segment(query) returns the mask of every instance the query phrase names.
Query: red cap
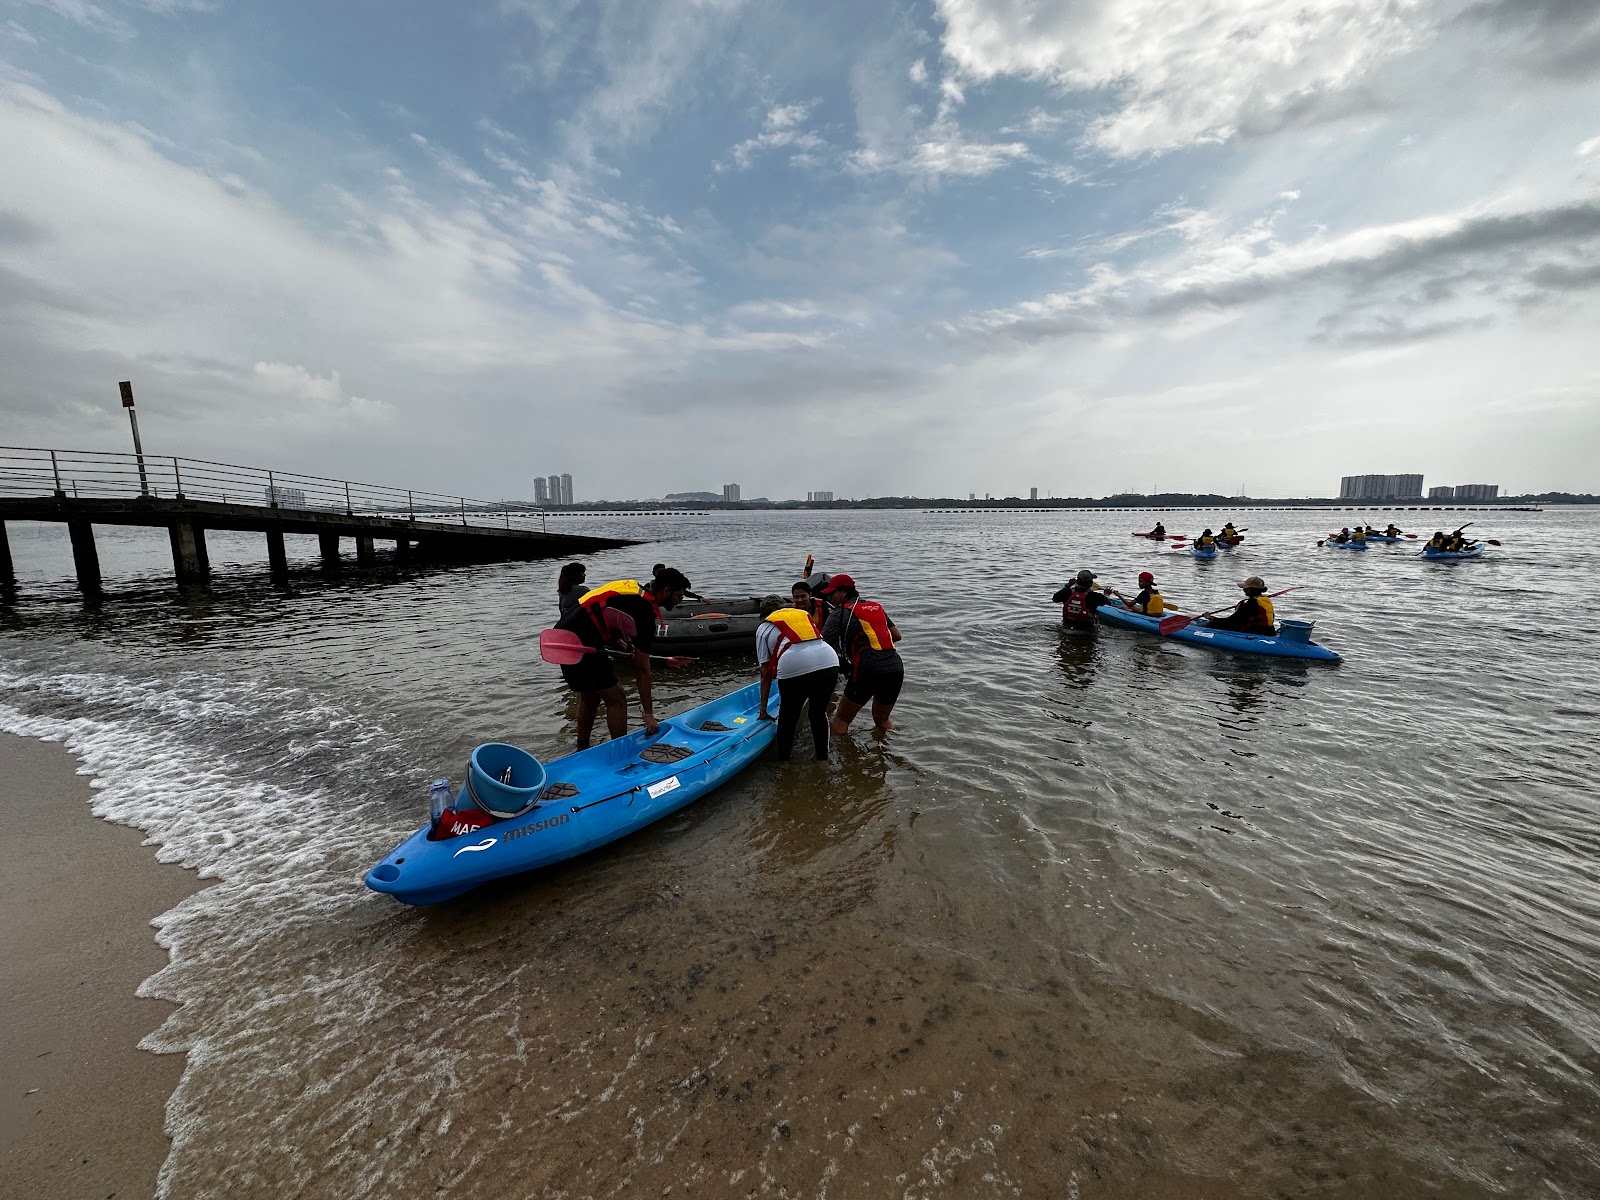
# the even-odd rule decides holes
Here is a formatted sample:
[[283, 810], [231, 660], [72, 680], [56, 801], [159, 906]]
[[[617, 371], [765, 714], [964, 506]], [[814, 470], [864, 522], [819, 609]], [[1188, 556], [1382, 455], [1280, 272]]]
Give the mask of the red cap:
[[1147, 581], [1150, 582], [1154, 582], [1154, 577], [1152, 573], [1145, 570], [1138, 575], [1138, 581], [1142, 583]]
[[832, 575], [827, 585], [822, 590], [822, 594], [827, 595], [841, 588], [855, 589], [855, 583], [852, 576], [841, 573]]

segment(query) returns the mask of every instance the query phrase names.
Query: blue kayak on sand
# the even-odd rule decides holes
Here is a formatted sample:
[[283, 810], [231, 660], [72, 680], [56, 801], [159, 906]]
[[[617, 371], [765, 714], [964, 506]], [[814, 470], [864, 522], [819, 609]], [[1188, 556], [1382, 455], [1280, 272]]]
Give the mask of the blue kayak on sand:
[[[1210, 628], [1196, 622], [1166, 636], [1170, 639], [1221, 651], [1332, 662], [1343, 661], [1339, 654], [1310, 640], [1308, 623], [1280, 621], [1290, 635], [1265, 636]], [[1096, 609], [1096, 616], [1106, 623], [1159, 635], [1159, 618], [1132, 612], [1117, 604], [1107, 604]], [[1296, 633], [1303, 633], [1305, 640], [1297, 640]]]
[[753, 684], [661, 722], [654, 738], [640, 731], [549, 762], [535, 806], [519, 815], [454, 838], [431, 841], [425, 824], [366, 874], [366, 886], [412, 905], [434, 904], [456, 897], [486, 882], [564, 861], [619, 839], [682, 808], [742, 771], [775, 739], [776, 722], [759, 720], [759, 685]]

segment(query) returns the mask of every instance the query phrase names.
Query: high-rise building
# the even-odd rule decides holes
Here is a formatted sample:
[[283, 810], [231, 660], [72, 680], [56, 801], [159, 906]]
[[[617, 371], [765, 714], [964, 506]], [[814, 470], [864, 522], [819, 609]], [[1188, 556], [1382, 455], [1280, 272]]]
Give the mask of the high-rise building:
[[571, 473], [563, 473], [560, 477], [560, 491], [561, 503], [569, 506], [573, 504], [573, 483]]
[[807, 496], [808, 502], [819, 503], [831, 503], [834, 499], [834, 493], [830, 490], [828, 491], [816, 491], [808, 492]]
[[534, 497], [535, 503], [542, 505], [548, 502], [549, 499], [547, 481], [545, 477], [536, 477], [534, 483]]
[[1493, 484], [1467, 484], [1465, 485], [1456, 485], [1454, 489], [1454, 498], [1458, 500], [1492, 500], [1498, 498], [1499, 485]]
[[1032, 501], [1037, 501], [1038, 497], [1038, 491], [1037, 487], [1030, 487], [1030, 495], [1029, 499]]
[[1436, 486], [1428, 488], [1428, 498], [1434, 500], [1450, 500], [1455, 498], [1455, 487], [1446, 485], [1444, 486]]
[[551, 504], [561, 504], [561, 480], [559, 475], [552, 474], [547, 477], [548, 499]]
[[1343, 477], [1341, 481], [1340, 499], [1353, 500], [1400, 500], [1421, 498], [1423, 476], [1419, 474], [1401, 474], [1397, 475], [1364, 475]]
[[739, 484], [736, 483], [724, 484], [722, 490], [724, 501], [735, 503], [740, 502], [741, 496], [741, 489]]

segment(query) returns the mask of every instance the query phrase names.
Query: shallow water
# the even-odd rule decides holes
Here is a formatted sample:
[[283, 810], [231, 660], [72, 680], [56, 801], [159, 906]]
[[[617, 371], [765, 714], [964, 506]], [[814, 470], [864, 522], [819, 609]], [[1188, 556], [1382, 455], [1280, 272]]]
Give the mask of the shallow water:
[[[761, 762], [728, 786], [638, 836], [551, 872], [502, 883], [435, 910], [411, 910], [363, 889], [362, 873], [420, 821], [430, 777], [460, 772], [476, 742], [508, 739], [550, 758], [570, 745], [572, 704], [532, 641], [552, 615], [555, 562], [321, 578], [309, 539], [290, 588], [271, 587], [258, 537], [211, 533], [214, 589], [179, 597], [162, 535], [99, 531], [111, 598], [89, 609], [74, 597], [64, 530], [12, 525], [21, 594], [0, 612], [0, 728], [67, 739], [98, 776], [97, 812], [148, 830], [162, 857], [200, 867], [212, 884], [159, 922], [174, 961], [143, 989], [183, 1003], [152, 1043], [190, 1053], [161, 1190], [169, 1196], [809, 1196], [1589, 1196], [1599, 1192], [1600, 823], [1594, 811], [1600, 634], [1570, 613], [1596, 590], [1596, 512], [1480, 513], [1474, 532], [1506, 543], [1482, 562], [1427, 564], [1411, 544], [1348, 554], [1314, 549], [1330, 521], [1313, 513], [1245, 512], [1246, 545], [1207, 564], [1128, 537], [1140, 514], [761, 513], [581, 521], [582, 530], [665, 540], [591, 559], [595, 581], [675, 562], [709, 595], [783, 590], [809, 551], [824, 570], [849, 570], [905, 631], [908, 682], [887, 740], [858, 728], [828, 764]], [[1118, 630], [1064, 635], [1047, 596], [1081, 565], [1128, 589], [1145, 566], [1188, 611], [1226, 601], [1244, 573], [1306, 588], [1277, 602], [1347, 657], [1339, 666], [1227, 656]], [[727, 657], [657, 674], [658, 706], [676, 712], [754, 678], [748, 662]], [[1194, 534], [1209, 514], [1170, 514], [1167, 525]]]

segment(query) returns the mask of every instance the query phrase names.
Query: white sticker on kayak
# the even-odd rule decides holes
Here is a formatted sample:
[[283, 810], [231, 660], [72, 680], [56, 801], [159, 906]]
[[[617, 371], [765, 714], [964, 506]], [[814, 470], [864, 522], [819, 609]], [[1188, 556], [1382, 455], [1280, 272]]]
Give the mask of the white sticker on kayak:
[[498, 838], [489, 837], [476, 844], [464, 846], [457, 850], [452, 857], [457, 857], [463, 853], [488, 850], [497, 844]]
[[647, 787], [647, 793], [652, 798], [658, 798], [663, 795], [678, 789], [681, 785], [678, 777], [674, 776]]

